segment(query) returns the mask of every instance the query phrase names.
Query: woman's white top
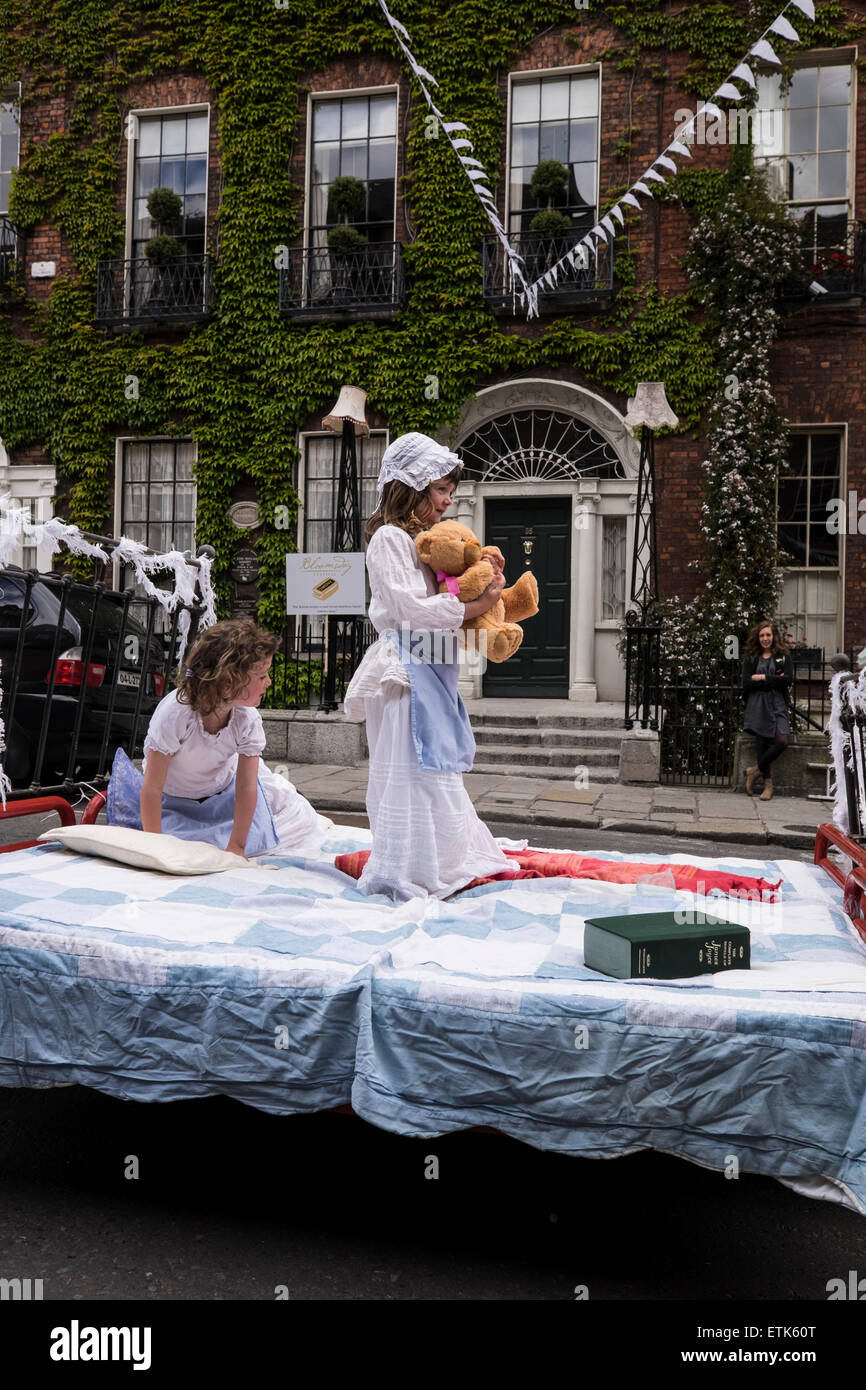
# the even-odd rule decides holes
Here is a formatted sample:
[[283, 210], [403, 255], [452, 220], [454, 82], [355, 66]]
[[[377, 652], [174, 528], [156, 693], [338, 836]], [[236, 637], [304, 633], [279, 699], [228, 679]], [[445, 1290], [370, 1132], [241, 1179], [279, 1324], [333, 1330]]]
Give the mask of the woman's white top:
[[178, 701], [176, 691], [172, 691], [159, 703], [151, 719], [144, 745], [144, 768], [150, 751], [169, 755], [171, 759], [164, 788], [165, 794], [193, 798], [209, 796], [224, 790], [235, 776], [239, 754], [253, 757], [260, 756], [265, 747], [266, 741], [261, 715], [255, 707], [233, 706], [227, 726], [213, 735], [204, 729], [200, 715], [189, 706]]
[[[380, 634], [389, 630], [438, 631], [457, 630], [463, 622], [465, 606], [457, 596], [438, 593], [438, 584], [432, 570], [420, 560], [413, 539], [398, 526], [385, 525], [375, 532], [368, 545], [366, 561], [371, 587], [369, 619]], [[344, 709], [349, 718], [365, 718], [365, 698], [375, 696], [384, 684], [408, 688], [409, 679], [394, 643], [381, 637], [367, 651], [346, 691]]]

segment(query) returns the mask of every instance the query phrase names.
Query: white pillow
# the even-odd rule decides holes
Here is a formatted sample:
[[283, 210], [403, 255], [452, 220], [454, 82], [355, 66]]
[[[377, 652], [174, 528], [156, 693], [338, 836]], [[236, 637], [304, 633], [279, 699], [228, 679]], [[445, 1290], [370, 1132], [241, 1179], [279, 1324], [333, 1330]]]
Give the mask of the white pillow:
[[56, 842], [73, 851], [114, 860], [127, 866], [179, 875], [195, 875], [246, 867], [245, 862], [235, 855], [204, 842], [186, 840], [167, 834], [159, 834], [116, 826], [96, 824], [61, 827], [45, 831], [37, 837], [41, 841]]

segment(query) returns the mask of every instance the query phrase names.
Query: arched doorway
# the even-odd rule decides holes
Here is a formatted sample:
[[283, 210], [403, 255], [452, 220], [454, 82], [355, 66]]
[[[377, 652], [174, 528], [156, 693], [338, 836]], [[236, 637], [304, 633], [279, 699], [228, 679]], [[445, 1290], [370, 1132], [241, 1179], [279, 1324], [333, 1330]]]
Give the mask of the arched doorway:
[[514, 658], [466, 680], [466, 694], [523, 698], [565, 698], [582, 702], [622, 699], [623, 667], [616, 648], [625, 607], [627, 562], [632, 543], [638, 448], [618, 412], [599, 397], [568, 383], [531, 379], [486, 389], [469, 403], [453, 440], [466, 468], [455, 501], [455, 514], [491, 544], [497, 544], [506, 556], [506, 574], [510, 581], [530, 566], [539, 582], [541, 612], [525, 624], [524, 644]]

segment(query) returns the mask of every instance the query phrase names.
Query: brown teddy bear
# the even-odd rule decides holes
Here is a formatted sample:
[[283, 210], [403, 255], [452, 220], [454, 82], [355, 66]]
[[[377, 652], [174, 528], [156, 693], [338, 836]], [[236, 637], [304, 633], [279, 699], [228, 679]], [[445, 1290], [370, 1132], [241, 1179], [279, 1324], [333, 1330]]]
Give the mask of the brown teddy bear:
[[[452, 519], [440, 522], [416, 537], [416, 550], [421, 560], [433, 569], [440, 584], [440, 592], [450, 592], [465, 602], [478, 598], [493, 581], [494, 570], [488, 556], [501, 554], [497, 547], [484, 547], [469, 528]], [[477, 630], [486, 633], [486, 658], [496, 663], [505, 661], [516, 652], [523, 640], [523, 629], [517, 624], [538, 613], [538, 588], [534, 575], [525, 570], [514, 585], [503, 591], [498, 602], [482, 616], [463, 623], [462, 628]], [[485, 647], [478, 643], [483, 654]]]

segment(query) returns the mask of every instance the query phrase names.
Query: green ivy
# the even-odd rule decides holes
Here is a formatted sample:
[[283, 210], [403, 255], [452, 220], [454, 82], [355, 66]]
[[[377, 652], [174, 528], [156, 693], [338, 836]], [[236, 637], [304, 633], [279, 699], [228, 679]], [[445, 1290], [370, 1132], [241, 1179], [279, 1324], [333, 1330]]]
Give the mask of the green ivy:
[[[564, 316], [528, 325], [496, 319], [482, 299], [480, 243], [489, 226], [446, 139], [426, 139], [425, 107], [415, 85], [407, 137], [404, 190], [414, 234], [405, 251], [411, 299], [395, 323], [299, 326], [279, 315], [275, 251], [298, 233], [304, 191], [289, 178], [304, 90], [333, 61], [369, 52], [403, 59], [376, 0], [285, 0], [145, 0], [133, 10], [95, 0], [5, 0], [0, 46], [0, 86], [27, 76], [24, 101], [70, 100], [68, 128], [26, 148], [11, 191], [11, 216], [23, 230], [50, 219], [68, 240], [75, 273], [56, 282], [44, 307], [19, 284], [6, 291], [13, 310], [0, 318], [0, 436], [11, 451], [41, 443], [58, 469], [58, 512], [93, 532], [109, 528], [108, 491], [117, 434], [192, 434], [197, 440], [198, 541], [215, 545], [219, 607], [226, 612], [238, 533], [225, 515], [238, 483], [253, 481], [265, 524], [255, 541], [262, 567], [260, 620], [281, 627], [283, 561], [297, 513], [295, 436], [309, 415], [327, 409], [346, 380], [359, 384], [395, 434], [412, 428], [434, 433], [453, 422], [479, 386], [508, 373], [569, 367], [595, 388], [624, 397], [643, 379], [664, 377], [671, 402], [686, 429], [699, 423], [718, 375], [714, 344], [691, 291], [672, 297], [641, 281], [626, 227], [615, 246], [619, 298], [605, 317]], [[126, 155], [126, 95], [140, 79], [179, 72], [202, 75], [219, 115], [221, 186], [217, 224], [208, 231], [219, 256], [214, 314], [156, 346], [144, 331], [114, 336], [93, 323], [97, 261], [122, 254], [123, 221], [117, 207], [119, 172]], [[536, 36], [559, 24], [577, 45], [588, 27], [599, 34], [598, 56], [661, 82], [675, 50], [690, 55], [682, 90], [704, 96], [729, 70], [777, 5], [691, 4], [672, 14], [664, 0], [634, 0], [579, 11], [569, 0], [401, 0], [392, 7], [411, 35], [413, 52], [438, 78], [437, 105], [468, 123], [479, 159], [497, 179], [505, 113], [498, 81]], [[813, 24], [799, 24], [806, 43], [843, 43], [855, 36], [837, 0], [828, 0]], [[685, 207], [701, 216], [717, 175], [682, 173], [674, 183]], [[633, 126], [617, 148], [624, 188], [635, 172], [625, 167], [642, 132]], [[140, 380], [140, 397], [127, 400], [124, 383], [132, 373]], [[427, 399], [424, 383], [438, 377], [439, 398]]]

